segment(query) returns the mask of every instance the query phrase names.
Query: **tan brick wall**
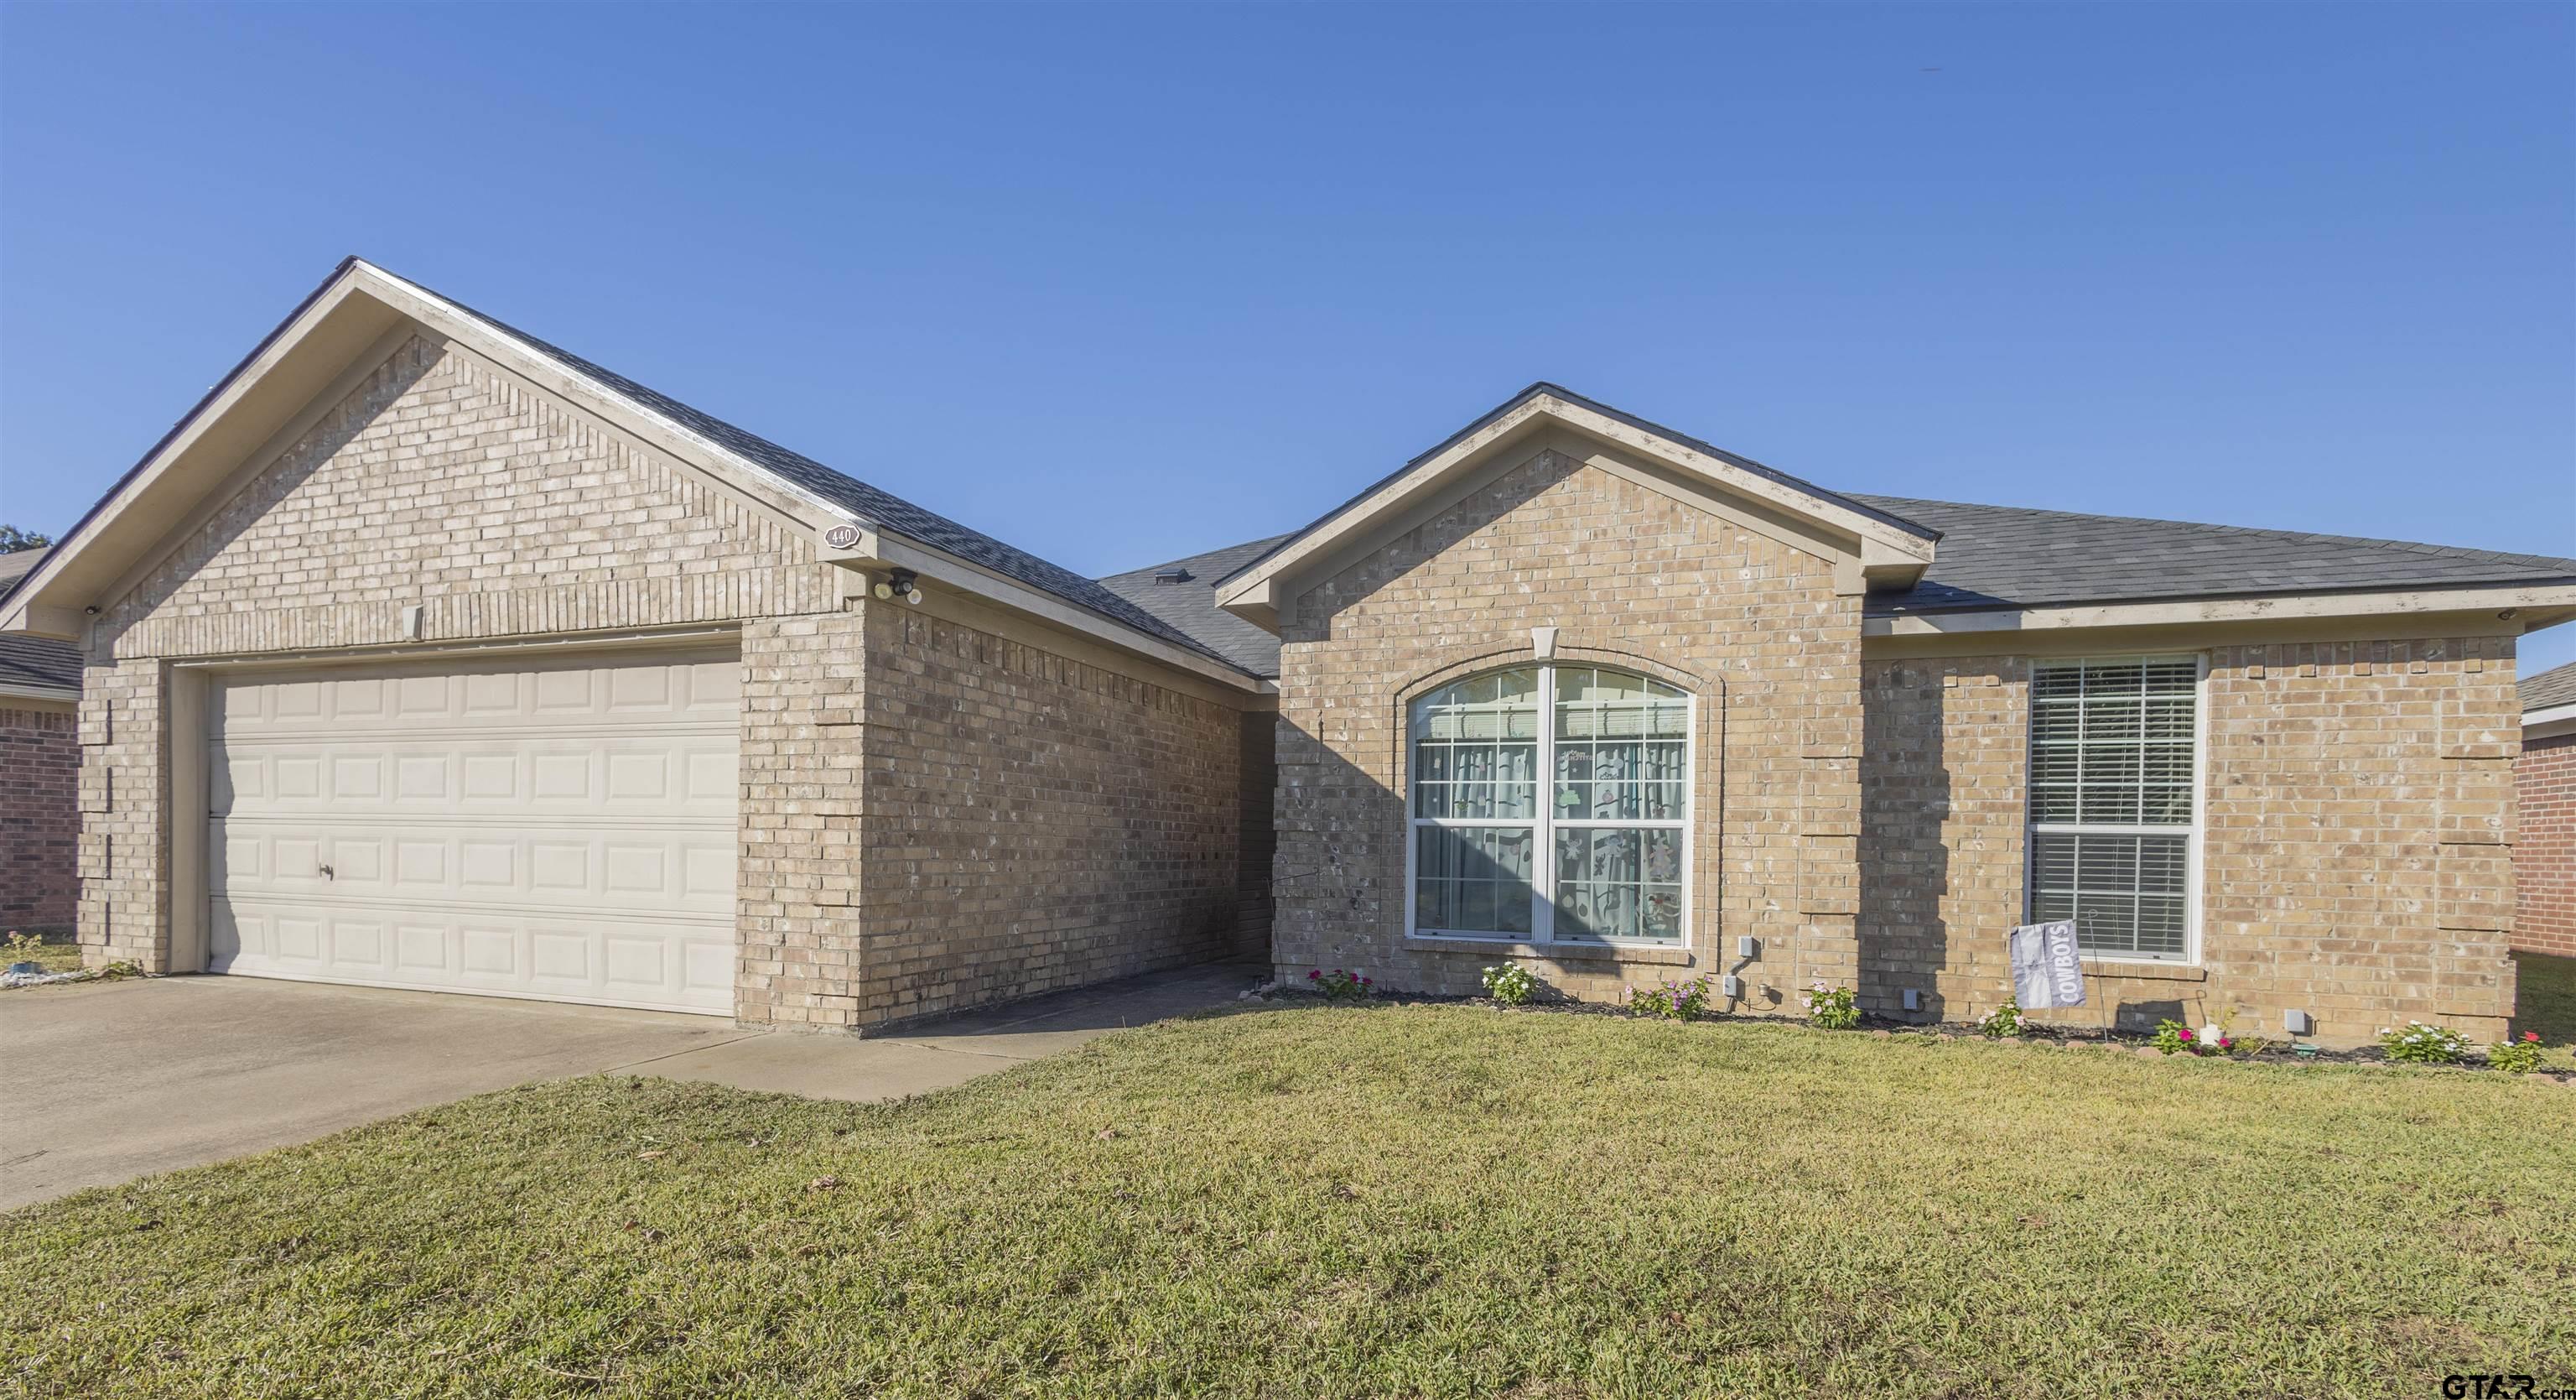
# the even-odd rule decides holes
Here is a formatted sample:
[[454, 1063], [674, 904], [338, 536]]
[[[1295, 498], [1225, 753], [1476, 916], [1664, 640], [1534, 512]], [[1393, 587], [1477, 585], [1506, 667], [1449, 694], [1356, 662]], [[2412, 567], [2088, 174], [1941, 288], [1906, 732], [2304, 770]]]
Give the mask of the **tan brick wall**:
[[820, 1029], [847, 1029], [859, 1024], [863, 935], [857, 905], [865, 679], [865, 603], [854, 599], [846, 612], [748, 621], [742, 630], [743, 725], [740, 750], [742, 852], [738, 876], [738, 927], [743, 946], [735, 993], [738, 1020]]
[[74, 713], [67, 709], [12, 708], [0, 703], [0, 930], [50, 931], [74, 924], [79, 814], [76, 788], [80, 757]]
[[[211, 517], [100, 621], [81, 719], [81, 934], [93, 960], [128, 956], [158, 971], [169, 962], [168, 665], [173, 659], [402, 643], [402, 608], [420, 604], [428, 644], [714, 623], [737, 628], [743, 672], [739, 1019], [855, 1030], [898, 1016], [1061, 986], [1225, 950], [1237, 922], [1238, 710], [1141, 682], [1151, 663], [1112, 669], [975, 632], [908, 641], [923, 614], [896, 607], [877, 625], [834, 566], [816, 564], [800, 534], [471, 353], [419, 340], [403, 348]], [[862, 822], [870, 725], [884, 734], [883, 824], [906, 837], [876, 846], [882, 897], [870, 908]], [[914, 780], [931, 765], [965, 786], [925, 803]], [[870, 713], [872, 670], [887, 676]]]
[[870, 603], [866, 631], [865, 811], [858, 896], [867, 931], [868, 974], [856, 1013], [869, 1026], [1233, 954], [1242, 898], [1238, 885], [1243, 714], [1223, 704], [907, 605]]
[[2517, 900], [2513, 947], [2523, 951], [2576, 958], [2576, 733], [2527, 741], [2515, 766], [2520, 812], [2520, 836], [2514, 848]]
[[[403, 347], [203, 522], [99, 619], [81, 711], [81, 938], [92, 959], [132, 958], [157, 971], [168, 962], [168, 660], [402, 642], [402, 607], [422, 605], [426, 643], [705, 623], [746, 622], [746, 666], [781, 635], [776, 613], [837, 615], [840, 581], [794, 533], [663, 458], [464, 351], [417, 339]], [[766, 793], [745, 797], [746, 819], [791, 829]], [[777, 916], [749, 909], [761, 887], [745, 878], [745, 925], [775, 926]], [[770, 738], [746, 707], [746, 756]]]
[[[2414, 1017], [2499, 1039], [2514, 996], [2505, 948], [2513, 893], [2513, 806], [2508, 774], [2513, 706], [2510, 642], [2489, 637], [2441, 640], [2295, 643], [2210, 648], [2201, 965], [2124, 972], [2095, 982], [2095, 995], [2135, 1024], [2169, 1015], [2201, 1025], [2233, 1009], [2245, 1031], [2278, 1033], [2283, 1009], [2307, 1009], [2328, 1043], [2369, 1041], [2380, 1026]], [[2009, 989], [2003, 934], [2021, 920], [2028, 661], [2017, 657], [1874, 660], [1867, 666], [1868, 756], [1863, 762], [1864, 1004], [1895, 1015], [1904, 986], [1928, 992], [1927, 1014], [1959, 1020], [1991, 1010]], [[2052, 1016], [2088, 1024], [2099, 1006]]]
[[1836, 594], [1830, 562], [1624, 478], [1546, 451], [1298, 597], [1284, 635], [1276, 870], [1276, 959], [1283, 977], [1336, 966], [1363, 969], [1387, 986], [1453, 993], [1475, 990], [1479, 968], [1503, 959], [1495, 946], [1437, 951], [1405, 938], [1404, 702], [1451, 678], [1529, 659], [1533, 626], [1557, 626], [1559, 659], [1620, 665], [1657, 675], [1697, 695], [1689, 953], [1581, 958], [1561, 949], [1523, 959], [1553, 985], [1586, 998], [1615, 997], [1624, 985], [1734, 967], [1732, 939], [1749, 933], [1762, 939], [1760, 959], [1743, 970], [1755, 1011], [1787, 1006], [1804, 978], [1856, 975], [1860, 599]]
[[77, 794], [80, 808], [78, 934], [85, 961], [94, 966], [109, 960], [132, 960], [150, 971], [166, 971], [168, 958], [166, 780], [162, 746], [164, 693], [161, 662], [149, 659], [109, 662], [94, 658], [84, 675], [78, 730], [81, 752]]

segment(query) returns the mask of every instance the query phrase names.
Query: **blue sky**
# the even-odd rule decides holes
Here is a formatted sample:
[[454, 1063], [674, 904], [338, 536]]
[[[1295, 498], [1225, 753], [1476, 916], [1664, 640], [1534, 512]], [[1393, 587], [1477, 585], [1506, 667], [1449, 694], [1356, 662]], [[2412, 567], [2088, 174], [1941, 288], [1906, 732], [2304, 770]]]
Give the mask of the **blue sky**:
[[[1532, 379], [1549, 379], [1839, 489], [2266, 525], [2576, 556], [2576, 8], [2559, 5], [1540, 7], [119, 7], [14, 4], [0, 10], [0, 520], [61, 530], [345, 253], [354, 252], [836, 466], [1084, 572], [1108, 572], [1295, 527]], [[2574, 625], [2528, 642], [2525, 666], [2576, 657]]]

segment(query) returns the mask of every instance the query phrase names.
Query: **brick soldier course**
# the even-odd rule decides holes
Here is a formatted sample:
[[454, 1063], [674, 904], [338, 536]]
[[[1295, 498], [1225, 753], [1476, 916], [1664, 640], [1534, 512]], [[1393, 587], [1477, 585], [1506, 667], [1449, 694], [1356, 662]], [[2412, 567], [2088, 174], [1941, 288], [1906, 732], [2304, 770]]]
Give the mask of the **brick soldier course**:
[[[194, 971], [205, 878], [192, 862], [191, 677], [199, 665], [475, 655], [476, 648], [673, 637], [740, 657], [736, 1019], [847, 1031], [1250, 950], [1284, 974], [1359, 965], [1388, 987], [1463, 993], [1486, 964], [1515, 959], [1586, 998], [1669, 976], [1741, 975], [1737, 1010], [1789, 1012], [1809, 980], [1855, 985], [1870, 1010], [1929, 1018], [1989, 1010], [2005, 989], [2002, 934], [2024, 918], [2032, 659], [2185, 653], [2202, 659], [2198, 937], [2189, 959], [2094, 964], [2106, 1013], [2238, 1019], [2251, 1031], [2303, 1010], [2333, 1044], [2410, 1016], [2498, 1035], [2512, 1007], [2516, 888], [2514, 637], [2576, 613], [2576, 561], [1838, 495], [1542, 384], [1302, 532], [1105, 580], [1086, 580], [707, 416], [363, 263], [347, 263], [0, 606], [0, 629], [76, 640], [90, 665], [78, 712], [80, 935], [89, 957]], [[1408, 706], [1448, 682], [1540, 657], [1647, 675], [1693, 697], [1688, 938], [1681, 946], [1585, 948], [1423, 936], [1407, 927]]]

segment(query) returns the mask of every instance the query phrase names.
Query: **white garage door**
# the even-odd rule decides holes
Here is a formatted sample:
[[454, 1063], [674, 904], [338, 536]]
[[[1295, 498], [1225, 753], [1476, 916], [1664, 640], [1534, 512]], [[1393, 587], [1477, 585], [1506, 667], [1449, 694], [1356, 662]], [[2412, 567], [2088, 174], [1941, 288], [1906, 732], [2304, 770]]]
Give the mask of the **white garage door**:
[[730, 1014], [735, 960], [739, 671], [732, 659], [593, 659], [504, 662], [434, 670], [384, 668], [225, 678], [211, 700], [208, 873], [211, 972]]

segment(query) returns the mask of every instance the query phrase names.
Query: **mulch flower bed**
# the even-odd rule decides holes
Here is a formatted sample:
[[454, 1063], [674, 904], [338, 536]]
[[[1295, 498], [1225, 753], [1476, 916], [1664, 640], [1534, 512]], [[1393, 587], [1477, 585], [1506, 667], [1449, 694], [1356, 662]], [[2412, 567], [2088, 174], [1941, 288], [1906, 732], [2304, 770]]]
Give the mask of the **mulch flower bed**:
[[[2198, 1055], [2186, 1052], [2169, 1055], [2153, 1046], [2150, 1033], [2056, 1026], [2033, 1027], [2019, 1036], [1986, 1037], [1974, 1022], [1907, 1022], [1866, 1015], [1860, 1027], [1847, 1033], [1890, 1039], [1910, 1037], [1964, 1041], [1985, 1041], [2001, 1046], [2135, 1055], [2150, 1059], [2203, 1060], [2240, 1065], [2331, 1065], [2499, 1073], [2480, 1058], [2446, 1065], [2392, 1063], [2380, 1045], [2335, 1049], [2255, 1037], [2237, 1037], [2233, 1052]], [[1484, 1006], [1506, 1014], [1584, 1015], [1646, 1020], [1618, 1004], [1554, 997], [1511, 1006], [1483, 996], [1379, 992], [1372, 990], [1366, 1000], [1389, 1004]], [[1700, 1022], [1769, 1025], [1805, 1025], [1798, 1017], [1712, 1013], [1689, 1018]], [[1290, 996], [1321, 996], [1280, 982], [1244, 993], [1245, 1000]], [[2522, 1077], [2576, 1087], [2576, 1072], [2543, 1068]]]

